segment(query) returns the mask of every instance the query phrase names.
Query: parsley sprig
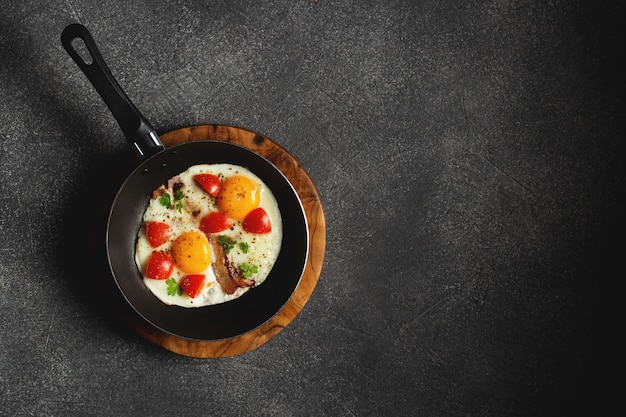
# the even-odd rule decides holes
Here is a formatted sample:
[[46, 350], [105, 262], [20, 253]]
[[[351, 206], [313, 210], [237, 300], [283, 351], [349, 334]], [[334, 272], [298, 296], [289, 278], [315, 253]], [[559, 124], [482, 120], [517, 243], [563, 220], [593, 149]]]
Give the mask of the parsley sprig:
[[220, 235], [218, 238], [218, 243], [222, 246], [225, 253], [228, 254], [234, 247], [237, 242], [233, 240], [229, 237], [225, 235]]
[[170, 278], [166, 281], [167, 287], [167, 291], [168, 295], [174, 296], [175, 295], [180, 295], [184, 294], [182, 288], [174, 278]]
[[222, 246], [225, 253], [227, 254], [237, 245], [241, 252], [245, 254], [248, 253], [250, 247], [247, 242], [238, 242], [225, 235], [220, 235], [218, 238], [218, 243]]
[[[181, 190], [177, 190], [174, 194], [174, 206], [177, 211], [182, 212], [182, 201], [184, 197], [184, 194]], [[172, 204], [172, 200], [169, 193], [164, 193], [159, 199], [159, 203], [165, 207], [171, 208]]]
[[240, 266], [242, 273], [245, 278], [249, 278], [251, 277], [258, 272], [258, 266], [249, 264], [244, 262]]

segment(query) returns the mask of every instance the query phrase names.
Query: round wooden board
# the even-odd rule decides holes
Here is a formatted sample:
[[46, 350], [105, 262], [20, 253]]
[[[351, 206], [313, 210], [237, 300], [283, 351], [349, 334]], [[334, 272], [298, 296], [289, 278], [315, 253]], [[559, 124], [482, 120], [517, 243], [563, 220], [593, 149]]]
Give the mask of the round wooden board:
[[228, 339], [215, 341], [199, 341], [180, 338], [160, 330], [138, 317], [128, 317], [129, 325], [144, 338], [168, 350], [182, 355], [201, 358], [213, 358], [237, 355], [256, 349], [267, 342], [291, 322], [300, 312], [310, 297], [317, 283], [322, 267], [325, 250], [326, 236], [325, 219], [319, 195], [314, 183], [296, 159], [283, 148], [268, 137], [240, 128], [221, 125], [199, 125], [179, 129], [160, 135], [161, 142], [167, 147], [188, 141], [207, 140], [219, 140], [234, 143], [248, 148], [263, 156], [280, 169], [290, 182], [300, 198], [306, 214], [309, 231], [309, 255], [303, 276], [293, 295], [283, 309], [267, 322], [254, 330], [240, 336]]

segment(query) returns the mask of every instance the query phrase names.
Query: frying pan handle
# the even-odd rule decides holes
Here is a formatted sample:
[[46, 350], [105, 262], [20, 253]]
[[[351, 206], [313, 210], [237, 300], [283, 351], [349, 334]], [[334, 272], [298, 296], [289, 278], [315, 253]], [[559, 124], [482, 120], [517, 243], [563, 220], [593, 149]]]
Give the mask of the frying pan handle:
[[[117, 121], [129, 143], [133, 145], [141, 158], [146, 158], [158, 152], [164, 148], [158, 136], [150, 124], [134, 105], [122, 89], [108, 68], [87, 28], [80, 24], [71, 24], [64, 29], [61, 36], [62, 45], [86, 76], [98, 92]], [[81, 46], [77, 39], [83, 40], [85, 51]]]

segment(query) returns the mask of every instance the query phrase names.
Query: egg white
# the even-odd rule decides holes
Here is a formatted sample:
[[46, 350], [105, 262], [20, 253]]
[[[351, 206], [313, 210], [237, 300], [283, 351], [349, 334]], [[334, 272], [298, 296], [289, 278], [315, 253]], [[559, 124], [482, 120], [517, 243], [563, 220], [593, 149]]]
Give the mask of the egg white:
[[[279, 254], [282, 241], [282, 223], [277, 201], [271, 191], [263, 181], [245, 167], [229, 164], [202, 164], [193, 166], [176, 176], [183, 185], [180, 189], [184, 195], [181, 211], [165, 207], [159, 203], [158, 198], [151, 198], [144, 213], [142, 225], [138, 231], [135, 256], [137, 266], [142, 275], [144, 284], [155, 296], [165, 304], [186, 307], [198, 307], [222, 303], [238, 298], [251, 288], [239, 288], [231, 295], [225, 294], [216, 279], [211, 265], [202, 273], [206, 276], [203, 289], [194, 299], [186, 295], [168, 295], [166, 280], [156, 280], [144, 277], [146, 266], [151, 255], [154, 250], [168, 252], [173, 241], [181, 234], [188, 231], [199, 231], [200, 220], [210, 212], [217, 211], [214, 198], [210, 196], [194, 181], [193, 176], [200, 173], [209, 173], [219, 176], [222, 181], [234, 175], [245, 175], [257, 182], [261, 187], [260, 205], [267, 213], [270, 218], [272, 229], [268, 234], [255, 234], [244, 231], [240, 222], [234, 221], [233, 227], [217, 234], [224, 235], [237, 242], [228, 254], [229, 260], [237, 266], [245, 263], [258, 266], [258, 272], [251, 277], [255, 282], [255, 287], [262, 284], [269, 274]], [[168, 241], [157, 248], [152, 248], [147, 240], [144, 224], [149, 221], [159, 221], [167, 223], [174, 228], [174, 232]], [[171, 277], [178, 282], [187, 274], [175, 267]], [[244, 254], [238, 244], [245, 241], [250, 249]], [[211, 263], [215, 263], [215, 254], [211, 250]], [[172, 190], [167, 190], [173, 200]]]

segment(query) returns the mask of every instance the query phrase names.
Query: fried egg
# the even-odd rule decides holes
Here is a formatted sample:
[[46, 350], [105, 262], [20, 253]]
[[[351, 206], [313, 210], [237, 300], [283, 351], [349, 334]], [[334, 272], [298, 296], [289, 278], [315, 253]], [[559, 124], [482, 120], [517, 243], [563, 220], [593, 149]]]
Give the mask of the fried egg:
[[[143, 282], [152, 294], [165, 304], [186, 307], [198, 307], [222, 303], [235, 299], [264, 282], [278, 257], [282, 241], [282, 223], [277, 201], [271, 191], [261, 179], [246, 168], [230, 164], [201, 164], [192, 166], [154, 191], [144, 212], [142, 224], [137, 234], [135, 261], [143, 277]], [[215, 181], [210, 188], [202, 184], [199, 177], [208, 175]]]

